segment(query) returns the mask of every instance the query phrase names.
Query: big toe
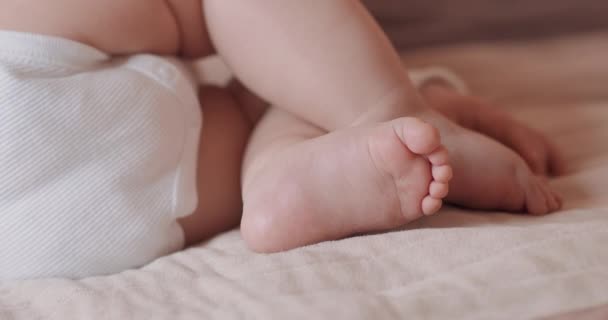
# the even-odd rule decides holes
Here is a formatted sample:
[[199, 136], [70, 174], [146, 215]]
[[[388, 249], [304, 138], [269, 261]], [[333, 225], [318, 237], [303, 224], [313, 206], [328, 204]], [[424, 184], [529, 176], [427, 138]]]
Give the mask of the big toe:
[[393, 128], [395, 132], [406, 146], [413, 152], [420, 155], [426, 155], [431, 153], [441, 146], [441, 140], [439, 132], [435, 127], [417, 118], [401, 118], [393, 121]]

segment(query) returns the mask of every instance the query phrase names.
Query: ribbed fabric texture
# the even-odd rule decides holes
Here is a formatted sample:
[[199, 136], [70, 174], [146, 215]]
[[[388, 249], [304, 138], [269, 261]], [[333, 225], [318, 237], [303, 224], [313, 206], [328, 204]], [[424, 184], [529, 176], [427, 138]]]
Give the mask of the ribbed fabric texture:
[[0, 31], [0, 178], [0, 279], [12, 279], [42, 277], [64, 277], [75, 278], [113, 273], [140, 266], [183, 246], [183, 234], [175, 219], [192, 213], [196, 205], [195, 171], [198, 141], [202, 120], [194, 83], [176, 61], [148, 55], [114, 59], [91, 47], [64, 39], [19, 33]]

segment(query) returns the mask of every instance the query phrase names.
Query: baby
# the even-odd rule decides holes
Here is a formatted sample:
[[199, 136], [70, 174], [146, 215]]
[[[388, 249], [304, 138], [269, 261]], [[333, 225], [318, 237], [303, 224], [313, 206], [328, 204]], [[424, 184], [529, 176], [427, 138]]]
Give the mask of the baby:
[[[359, 0], [102, 0], [0, 0], [0, 217], [0, 278], [81, 277], [117, 272], [142, 265], [182, 247], [199, 242], [241, 223], [242, 236], [251, 249], [260, 252], [275, 252], [361, 233], [387, 230], [439, 211], [443, 201], [472, 208], [528, 212], [539, 216], [559, 209], [561, 200], [537, 174], [559, 173], [563, 165], [547, 139], [475, 98], [459, 94], [441, 81], [426, 81], [420, 90], [414, 87], [397, 53]], [[226, 87], [198, 87], [183, 59], [201, 58], [217, 53], [226, 61], [239, 80]]]

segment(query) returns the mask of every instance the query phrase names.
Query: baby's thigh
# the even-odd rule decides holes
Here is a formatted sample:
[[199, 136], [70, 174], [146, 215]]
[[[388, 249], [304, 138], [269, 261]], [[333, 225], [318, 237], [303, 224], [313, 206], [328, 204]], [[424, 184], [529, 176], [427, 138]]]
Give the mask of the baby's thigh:
[[243, 154], [252, 129], [249, 121], [231, 94], [225, 89], [214, 87], [202, 87], [200, 94], [204, 118], [198, 154], [197, 187], [199, 200], [197, 208], [193, 214], [179, 221], [185, 233], [187, 245], [195, 244], [238, 225], [242, 211], [241, 185], [240, 180]]

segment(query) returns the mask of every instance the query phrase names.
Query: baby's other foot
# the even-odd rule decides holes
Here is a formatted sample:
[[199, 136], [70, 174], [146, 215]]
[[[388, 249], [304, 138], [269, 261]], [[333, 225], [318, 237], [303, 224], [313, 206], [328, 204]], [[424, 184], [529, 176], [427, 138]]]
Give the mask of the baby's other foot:
[[439, 115], [430, 115], [428, 121], [437, 125], [442, 133], [444, 144], [450, 153], [454, 176], [450, 184], [450, 192], [445, 199], [449, 202], [469, 208], [491, 210], [501, 210], [513, 212], [527, 212], [534, 215], [543, 215], [558, 210], [561, 206], [560, 197], [554, 192], [543, 178], [535, 176], [522, 158], [510, 149], [492, 139], [480, 134], [456, 125]]
[[476, 97], [463, 95], [440, 83], [431, 83], [420, 90], [430, 105], [452, 120], [464, 127], [481, 133], [495, 139], [509, 147], [522, 156], [535, 174], [546, 175], [550, 174], [557, 175], [565, 173], [566, 169], [562, 156], [553, 143], [549, 139], [539, 132], [517, 121], [505, 112]]
[[432, 126], [414, 118], [401, 118], [389, 122], [373, 125], [360, 126], [333, 132], [319, 137], [294, 144], [275, 155], [244, 185], [244, 211], [241, 229], [244, 238], [252, 249], [259, 252], [276, 252], [328, 240], [334, 240], [355, 234], [393, 229], [423, 216], [436, 213], [442, 205], [442, 200], [448, 193], [448, 183], [452, 175], [447, 152], [441, 145], [439, 134]]

